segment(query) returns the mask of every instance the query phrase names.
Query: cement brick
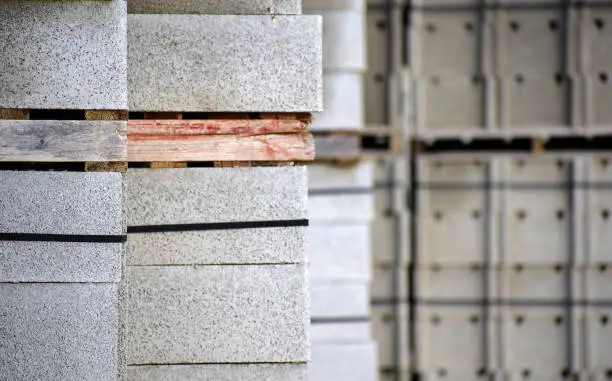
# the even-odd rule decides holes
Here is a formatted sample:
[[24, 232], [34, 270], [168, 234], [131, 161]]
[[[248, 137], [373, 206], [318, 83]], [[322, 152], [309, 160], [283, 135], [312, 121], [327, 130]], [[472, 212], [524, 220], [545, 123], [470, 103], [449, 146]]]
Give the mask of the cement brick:
[[359, 73], [327, 72], [324, 75], [324, 112], [314, 114], [313, 121], [311, 128], [313, 131], [322, 130], [358, 130], [364, 127], [363, 83], [362, 77]]
[[309, 364], [308, 371], [309, 380], [357, 381], [371, 381], [377, 379], [376, 344], [372, 342], [366, 342], [358, 344], [317, 344], [313, 345], [312, 362]]
[[336, 344], [345, 342], [366, 341], [371, 339], [371, 328], [369, 322], [345, 322], [337, 323], [333, 322], [331, 323], [313, 323], [311, 326], [311, 341], [314, 343], [323, 343], [327, 342]]
[[290, 227], [286, 228], [274, 228], [196, 231], [133, 234], [129, 235], [127, 246], [127, 265], [134, 265], [234, 264], [304, 263], [306, 256], [306, 227]]
[[245, 14], [250, 15], [273, 14], [301, 14], [301, 0], [225, 0], [221, 2], [217, 0], [183, 0], [170, 2], [163, 0], [130, 0], [128, 3], [128, 13], [134, 13], [157, 14]]
[[366, 54], [366, 38], [365, 15], [364, 10], [352, 9], [343, 9], [341, 10], [313, 10], [306, 12], [310, 14], [321, 14], [323, 18], [323, 68], [335, 70], [348, 70], [358, 72], [362, 72], [367, 69]]
[[360, 221], [363, 222], [372, 220], [374, 217], [374, 199], [372, 194], [336, 194], [332, 195], [315, 195], [308, 198], [308, 212], [309, 216], [312, 221], [332, 221], [336, 223], [344, 223]]
[[117, 376], [118, 300], [117, 285], [108, 284], [59, 284], [0, 284], [0, 376], [1, 380], [51, 380], [74, 381], [115, 381]]
[[364, 282], [330, 282], [314, 281], [311, 286], [311, 314], [313, 319], [357, 318], [366, 318], [369, 314], [369, 296], [368, 283]]
[[170, 366], [166, 365], [158, 366], [148, 366], [130, 367], [125, 381], [234, 381], [238, 380], [243, 381], [307, 381], [307, 365], [299, 363], [292, 363], [290, 364], [232, 364], [222, 365], [218, 364], [198, 365], [188, 365]]
[[305, 167], [301, 166], [288, 167], [216, 168], [152, 169], [131, 169], [127, 176], [127, 191], [128, 225], [149, 225], [248, 221], [288, 220], [306, 218], [307, 179]]
[[314, 222], [309, 228], [309, 247], [310, 269], [309, 274], [311, 279], [336, 280], [356, 280], [369, 281], [371, 277], [371, 256], [370, 227], [368, 223], [359, 223], [347, 225], [339, 225]]
[[107, 235], [123, 234], [123, 176], [119, 173], [86, 173], [68, 172], [0, 171], [0, 210], [2, 214], [0, 221], [0, 232], [9, 233]]
[[4, 241], [0, 241], [0, 282], [116, 282], [120, 280], [123, 243], [92, 243], [56, 242]]
[[0, 108], [79, 109], [127, 109], [127, 71], [126, 2], [121, 0], [102, 1], [59, 2], [55, 1], [0, 1], [0, 34], [2, 38], [0, 46]]
[[304, 265], [249, 265], [245, 266], [191, 266], [127, 267], [128, 297], [127, 306], [128, 364], [237, 363], [262, 362], [304, 362], [309, 360], [310, 352], [308, 337], [309, 317], [306, 273]]
[[129, 15], [128, 19], [129, 63], [129, 110], [140, 111], [185, 111], [208, 112], [220, 111], [239, 112], [309, 112], [322, 110], [322, 22], [320, 16], [245, 16], [223, 15], [212, 16], [200, 15]]
[[374, 164], [370, 161], [361, 161], [358, 165], [350, 167], [342, 167], [330, 165], [318, 164], [308, 165], [308, 186], [311, 191], [322, 190], [357, 188], [367, 188], [373, 186], [374, 178]]

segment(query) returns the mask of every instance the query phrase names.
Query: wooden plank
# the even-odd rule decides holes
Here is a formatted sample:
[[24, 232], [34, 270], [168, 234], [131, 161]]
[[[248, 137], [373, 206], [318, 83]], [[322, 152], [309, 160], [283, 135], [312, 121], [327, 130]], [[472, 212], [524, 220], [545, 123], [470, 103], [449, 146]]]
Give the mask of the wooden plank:
[[0, 120], [25, 120], [29, 119], [29, 109], [6, 109], [0, 108]]
[[164, 161], [162, 162], [158, 161], [156, 162], [151, 162], [149, 166], [149, 167], [153, 169], [170, 168], [186, 168], [188, 163], [184, 162], [174, 162]]
[[116, 121], [59, 121], [37, 120], [0, 120], [0, 161], [7, 162], [27, 161], [32, 162], [96, 162], [127, 161], [126, 138], [126, 122]]
[[308, 125], [297, 120], [220, 120], [130, 120], [128, 123], [128, 134], [131, 136], [139, 135], [155, 137], [159, 139], [203, 135], [242, 135], [240, 136], [292, 133], [303, 132], [307, 131]]
[[252, 166], [252, 162], [248, 161], [216, 161], [215, 163], [214, 161], [214, 166], [220, 168], [241, 167], [250, 167]]
[[308, 161], [314, 159], [314, 142], [311, 134], [307, 132], [297, 132], [299, 133], [252, 135], [187, 135], [165, 136], [161, 139], [159, 136], [135, 135], [128, 134], [128, 160], [135, 162], [162, 161], [298, 161]]
[[85, 110], [85, 120], [98, 120], [102, 121], [121, 120], [127, 120], [129, 114], [127, 110]]
[[85, 162], [85, 172], [119, 172], [126, 173], [128, 168], [127, 161], [121, 161], [117, 162]]

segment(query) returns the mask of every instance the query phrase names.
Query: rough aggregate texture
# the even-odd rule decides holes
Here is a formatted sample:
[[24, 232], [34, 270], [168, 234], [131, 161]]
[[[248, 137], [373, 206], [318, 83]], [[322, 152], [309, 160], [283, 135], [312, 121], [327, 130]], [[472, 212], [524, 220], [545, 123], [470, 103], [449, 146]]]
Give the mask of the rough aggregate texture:
[[126, 276], [129, 286], [127, 300], [128, 364], [238, 363], [261, 362], [303, 362], [309, 360], [310, 354], [308, 335], [309, 315], [306, 273], [304, 265], [236, 265], [230, 266], [194, 266], [128, 267]]
[[32, 171], [0, 171], [0, 232], [7, 233], [70, 234], [95, 235], [115, 235], [124, 234], [122, 207], [123, 209], [122, 190], [123, 176], [119, 173], [44, 172]]
[[119, 243], [85, 243], [63, 242], [0, 241], [0, 282], [119, 282], [121, 274], [121, 263], [123, 244]]
[[253, 112], [304, 112], [321, 111], [323, 87], [322, 74], [322, 21], [320, 16], [314, 16], [158, 15], [129, 15], [128, 19], [129, 91], [129, 108], [134, 111]]
[[117, 285], [109, 284], [25, 284], [0, 284], [0, 380], [6, 381], [21, 380], [104, 381], [116, 381], [117, 375], [118, 301]]
[[129, 234], [126, 251], [128, 265], [141, 265], [220, 264], [265, 264], [288, 263], [305, 263], [306, 255], [307, 227], [288, 227], [286, 228], [270, 228], [196, 231]]
[[170, 2], [166, 0], [130, 0], [128, 3], [128, 13], [180, 14], [245, 14], [249, 15], [274, 14], [301, 14], [301, 0], [225, 0], [221, 1], [215, 0], [180, 0]]
[[99, 1], [26, 1], [6, 0], [0, 2], [0, 84], [0, 108], [77, 109], [127, 109], [127, 8], [125, 0]]
[[305, 166], [289, 167], [217, 168], [150, 169], [131, 169], [127, 176], [127, 191], [128, 225], [148, 225], [279, 220], [306, 219], [307, 178]]
[[221, 365], [217, 364], [199, 365], [192, 365], [170, 366], [166, 365], [158, 366], [149, 366], [129, 367], [126, 381], [238, 381], [307, 381], [307, 365], [303, 363], [293, 363], [289, 364], [233, 364]]

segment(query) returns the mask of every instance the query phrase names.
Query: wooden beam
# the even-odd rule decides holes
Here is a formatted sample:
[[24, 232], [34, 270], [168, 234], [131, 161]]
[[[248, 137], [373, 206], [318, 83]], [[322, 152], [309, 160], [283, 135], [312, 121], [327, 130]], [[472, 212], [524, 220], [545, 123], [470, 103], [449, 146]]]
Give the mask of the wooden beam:
[[128, 123], [128, 136], [154, 136], [160, 139], [171, 138], [182, 136], [213, 135], [240, 135], [245, 136], [254, 135], [277, 134], [305, 132], [309, 128], [306, 123], [296, 120], [233, 120], [130, 120]]
[[0, 161], [7, 162], [16, 162], [20, 161], [37, 162], [118, 162], [127, 160], [126, 139], [126, 122], [116, 121], [60, 121], [38, 120], [0, 120]]

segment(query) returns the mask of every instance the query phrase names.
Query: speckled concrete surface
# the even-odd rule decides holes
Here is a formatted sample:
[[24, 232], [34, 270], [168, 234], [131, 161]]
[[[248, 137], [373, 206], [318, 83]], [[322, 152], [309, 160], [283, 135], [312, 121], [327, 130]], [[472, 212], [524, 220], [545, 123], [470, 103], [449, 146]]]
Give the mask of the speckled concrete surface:
[[240, 14], [251, 15], [274, 14], [301, 14], [301, 0], [225, 0], [221, 1], [215, 0], [182, 0], [170, 2], [166, 0], [130, 0], [128, 3], [128, 13], [167, 14]]
[[291, 364], [229, 364], [225, 365], [221, 364], [169, 366], [149, 366], [129, 367], [126, 381], [238, 381], [307, 381], [307, 364], [293, 363]]
[[121, 259], [124, 245], [120, 243], [92, 243], [56, 242], [0, 241], [0, 282], [119, 282], [121, 273]]
[[0, 76], [0, 108], [77, 109], [127, 109], [127, 6], [125, 0], [99, 1], [19, 1], [11, 0], [0, 2]]
[[72, 234], [95, 235], [113, 235], [124, 234], [122, 189], [123, 177], [121, 173], [97, 173], [26, 171], [0, 171], [0, 232], [7, 233]]
[[173, 232], [130, 234], [128, 239], [126, 252], [128, 265], [157, 265], [164, 264], [168, 265], [195, 264], [266, 264], [289, 263], [304, 263], [306, 258], [307, 227], [286, 227], [284, 228], [269, 228]]
[[369, 316], [369, 284], [364, 282], [330, 281], [313, 281], [311, 287], [311, 301], [312, 299], [311, 314], [314, 319], [338, 318], [365, 318]]
[[231, 265], [227, 266], [199, 266], [127, 267], [126, 274], [128, 285], [127, 309], [128, 364], [238, 363], [261, 362], [304, 362], [310, 359], [310, 347], [308, 336], [310, 321], [305, 265]]
[[322, 21], [320, 16], [313, 16], [157, 15], [128, 15], [129, 93], [129, 108], [134, 111], [253, 112], [309, 112], [322, 110], [323, 83], [322, 78]]
[[305, 166], [290, 167], [217, 168], [151, 169], [130, 169], [127, 178], [127, 191], [128, 225], [148, 225], [252, 221], [306, 219], [307, 179]]
[[339, 344], [313, 344], [313, 357], [308, 369], [308, 380], [357, 381], [369, 381], [376, 380], [378, 371], [376, 360], [377, 355], [376, 350], [376, 346], [374, 342], [365, 342], [361, 343]]
[[118, 302], [117, 285], [109, 284], [22, 284], [0, 284], [0, 380], [51, 380], [74, 381], [115, 381], [117, 377]]

